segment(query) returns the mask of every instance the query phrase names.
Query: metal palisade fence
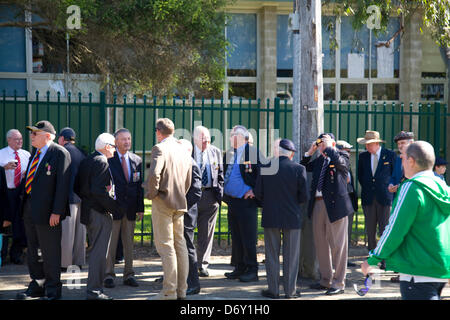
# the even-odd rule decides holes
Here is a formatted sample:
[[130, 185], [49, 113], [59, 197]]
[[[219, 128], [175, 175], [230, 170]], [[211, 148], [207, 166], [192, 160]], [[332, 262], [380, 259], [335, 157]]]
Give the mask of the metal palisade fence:
[[[6, 146], [6, 133], [9, 129], [16, 128], [22, 132], [24, 140], [24, 149], [31, 150], [29, 135], [25, 131], [25, 126], [41, 120], [50, 120], [57, 131], [68, 125], [77, 132], [77, 145], [87, 153], [93, 152], [96, 137], [103, 132], [113, 132], [122, 127], [128, 128], [132, 134], [132, 151], [142, 157], [144, 163], [142, 175], [145, 179], [149, 164], [151, 147], [156, 143], [155, 130], [156, 118], [167, 117], [173, 121], [176, 129], [175, 136], [191, 140], [192, 129], [199, 124], [210, 129], [213, 144], [224, 151], [229, 147], [229, 132], [234, 125], [240, 124], [248, 127], [253, 139], [253, 144], [260, 149], [265, 156], [272, 156], [272, 143], [276, 138], [292, 138], [292, 102], [288, 100], [257, 100], [235, 99], [226, 101], [222, 99], [164, 98], [130, 95], [120, 96], [112, 95], [108, 102], [103, 91], [99, 96], [68, 93], [64, 98], [59, 94], [53, 97], [47, 92], [43, 97], [37, 90], [30, 100], [28, 93], [23, 97], [13, 96], [8, 98], [5, 91], [0, 91], [0, 137]], [[365, 102], [349, 101], [344, 103], [331, 101], [324, 104], [324, 132], [334, 132], [337, 139], [344, 140], [353, 145], [351, 155], [353, 171], [357, 182], [357, 154], [365, 149], [356, 143], [356, 138], [364, 136], [365, 130], [375, 130], [380, 132], [387, 148], [396, 149], [393, 138], [400, 130], [414, 131], [417, 140], [426, 140], [433, 144], [437, 154], [449, 160], [450, 149], [447, 128], [450, 123], [450, 118], [447, 105], [437, 102], [422, 104], [406, 104], [395, 102]], [[230, 235], [224, 203], [219, 210], [216, 227], [216, 234], [219, 244], [224, 240], [230, 243]], [[142, 244], [148, 240], [153, 245], [153, 235], [150, 218], [147, 216], [138, 224], [135, 235]], [[358, 237], [358, 214], [356, 219], [354, 236]], [[147, 201], [146, 208], [152, 205]], [[258, 231], [262, 235], [262, 227]], [[360, 186], [356, 183], [357, 191]]]

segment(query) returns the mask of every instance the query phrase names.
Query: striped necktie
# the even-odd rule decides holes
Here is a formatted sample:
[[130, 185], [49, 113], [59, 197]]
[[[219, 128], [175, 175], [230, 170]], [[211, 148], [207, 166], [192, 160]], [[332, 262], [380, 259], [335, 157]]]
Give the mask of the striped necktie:
[[324, 180], [325, 175], [327, 166], [328, 166], [328, 162], [329, 162], [328, 158], [324, 158], [323, 165], [321, 169], [321, 170], [317, 187], [317, 191], [322, 192], [322, 191]]
[[37, 167], [39, 161], [41, 150], [40, 152], [40, 148], [36, 153], [35, 157], [30, 167], [27, 177], [25, 187], [26, 194], [30, 194], [31, 190], [32, 184]]

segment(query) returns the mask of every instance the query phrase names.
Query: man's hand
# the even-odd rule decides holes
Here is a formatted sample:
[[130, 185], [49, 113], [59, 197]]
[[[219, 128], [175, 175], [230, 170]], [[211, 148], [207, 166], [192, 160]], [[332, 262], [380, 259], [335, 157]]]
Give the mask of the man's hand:
[[51, 214], [49, 223], [51, 227], [54, 227], [58, 225], [60, 221], [60, 215], [56, 214]]
[[249, 199], [247, 198], [253, 199], [255, 196], [251, 188], [249, 191], [248, 190], [244, 196], [244, 199]]
[[361, 264], [361, 268], [362, 272], [365, 276], [370, 273], [372, 267], [368, 264], [367, 260], [366, 260]]
[[141, 221], [143, 219], [144, 213], [145, 212], [140, 212], [136, 213], [137, 217], [137, 221]]
[[4, 167], [5, 170], [15, 170], [17, 166], [16, 162], [12, 161], [11, 161], [7, 163]]
[[399, 185], [395, 185], [395, 186], [391, 184], [389, 184], [388, 189], [388, 190], [390, 193], [394, 193], [397, 192], [398, 186]]
[[10, 226], [11, 225], [11, 221], [4, 220], [3, 223], [3, 228], [6, 228]]
[[314, 154], [318, 148], [317, 144], [316, 146], [316, 141], [314, 141], [311, 146], [307, 153], [310, 156], [314, 155]]

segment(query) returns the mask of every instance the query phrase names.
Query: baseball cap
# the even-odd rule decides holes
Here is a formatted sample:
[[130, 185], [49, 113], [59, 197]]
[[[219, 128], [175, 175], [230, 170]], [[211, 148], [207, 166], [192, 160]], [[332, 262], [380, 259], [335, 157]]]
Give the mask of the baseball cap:
[[65, 140], [68, 140], [75, 141], [76, 135], [75, 131], [71, 128], [70, 127], [66, 127], [60, 130], [59, 137], [61, 137], [61, 136], [65, 138]]
[[26, 129], [34, 132], [35, 131], [42, 131], [50, 133], [56, 135], [56, 132], [53, 126], [49, 121], [45, 120], [40, 120], [42, 121], [38, 121], [35, 125], [31, 126], [27, 126]]

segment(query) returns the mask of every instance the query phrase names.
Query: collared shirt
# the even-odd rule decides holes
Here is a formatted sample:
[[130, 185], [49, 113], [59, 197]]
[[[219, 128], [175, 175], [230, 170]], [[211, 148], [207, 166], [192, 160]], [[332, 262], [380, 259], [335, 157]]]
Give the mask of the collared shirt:
[[[4, 166], [11, 161], [15, 160], [15, 151], [11, 147], [7, 146], [7, 147], [0, 149], [0, 166]], [[23, 149], [16, 150], [20, 159], [21, 169], [22, 176], [26, 172], [30, 156], [31, 156], [29, 152]], [[5, 170], [5, 172], [7, 183], [7, 187], [10, 189], [15, 189], [14, 178], [15, 169], [11, 169], [9, 170]]]
[[116, 150], [119, 157], [119, 159], [122, 165], [122, 156], [123, 156], [127, 167], [128, 173], [128, 177], [130, 180], [131, 173], [131, 169], [129, 163], [129, 155], [128, 151], [123, 155], [117, 150]]
[[224, 189], [224, 193], [230, 196], [237, 198], [242, 198], [251, 188], [250, 186], [246, 185], [241, 175], [239, 166], [239, 162], [245, 149], [246, 144], [236, 150], [236, 156], [237, 154], [236, 160], [234, 164], [228, 164], [233, 166], [233, 167], [227, 183], [225, 184]]
[[[374, 158], [376, 156], [378, 160], [378, 164], [379, 162], [381, 151], [382, 148], [380, 146], [378, 150], [375, 154], [371, 154], [371, 168], [373, 168]], [[375, 170], [376, 172], [376, 167]]]
[[[40, 154], [38, 163], [36, 167], [36, 171], [38, 170], [39, 166], [47, 151], [49, 147], [49, 146], [52, 142], [53, 141], [48, 141], [46, 145], [45, 145], [40, 149], [41, 153]], [[32, 160], [31, 158], [31, 163], [33, 162], [35, 157], [36, 157], [37, 152], [36, 152], [33, 158]], [[27, 171], [27, 175], [28, 177], [28, 173]]]
[[211, 176], [212, 178], [211, 171], [211, 162], [208, 155], [209, 155], [207, 151], [209, 147], [209, 146], [203, 151], [201, 151], [195, 144], [194, 146], [194, 155], [195, 159], [201, 170], [201, 173], [203, 177], [203, 173], [205, 169], [207, 173], [208, 183], [203, 187], [211, 187], [212, 185]]

